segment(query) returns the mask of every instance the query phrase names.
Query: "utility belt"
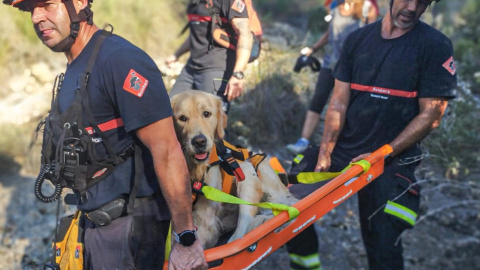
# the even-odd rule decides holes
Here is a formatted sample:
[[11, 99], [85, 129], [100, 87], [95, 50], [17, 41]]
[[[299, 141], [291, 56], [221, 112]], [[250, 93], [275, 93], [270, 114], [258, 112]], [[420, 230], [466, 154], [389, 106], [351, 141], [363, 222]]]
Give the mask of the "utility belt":
[[[127, 199], [123, 198], [118, 198], [104, 205], [93, 211], [85, 212], [85, 216], [93, 223], [98, 226], [108, 226], [114, 220], [121, 217], [128, 215], [127, 206]], [[151, 196], [135, 198], [133, 206], [135, 208], [141, 205], [149, 202], [155, 199], [152, 194]]]

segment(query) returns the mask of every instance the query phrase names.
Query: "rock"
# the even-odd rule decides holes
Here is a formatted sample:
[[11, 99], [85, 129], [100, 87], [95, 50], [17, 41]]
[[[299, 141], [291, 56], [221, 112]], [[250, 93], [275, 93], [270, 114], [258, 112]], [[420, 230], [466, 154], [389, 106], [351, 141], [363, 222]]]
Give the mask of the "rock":
[[40, 62], [36, 63], [31, 66], [31, 70], [32, 76], [34, 76], [39, 83], [53, 83], [55, 77], [54, 73], [50, 67], [44, 62]]

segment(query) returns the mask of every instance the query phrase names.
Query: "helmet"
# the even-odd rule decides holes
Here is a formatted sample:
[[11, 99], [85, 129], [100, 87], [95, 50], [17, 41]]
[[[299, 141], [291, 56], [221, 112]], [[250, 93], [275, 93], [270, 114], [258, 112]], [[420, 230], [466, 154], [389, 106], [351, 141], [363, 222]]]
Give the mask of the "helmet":
[[[27, 0], [3, 0], [3, 3], [6, 4], [10, 4], [14, 7], [16, 7], [20, 9], [21, 10], [25, 11], [25, 9], [24, 5]], [[90, 4], [91, 2], [92, 4], [93, 0], [88, 0]]]
[[313, 70], [311, 71], [317, 72], [320, 70], [321, 66], [321, 65], [320, 61], [316, 58], [312, 56], [303, 55], [303, 54], [298, 57], [295, 65], [293, 70], [298, 73], [303, 67], [308, 66]]

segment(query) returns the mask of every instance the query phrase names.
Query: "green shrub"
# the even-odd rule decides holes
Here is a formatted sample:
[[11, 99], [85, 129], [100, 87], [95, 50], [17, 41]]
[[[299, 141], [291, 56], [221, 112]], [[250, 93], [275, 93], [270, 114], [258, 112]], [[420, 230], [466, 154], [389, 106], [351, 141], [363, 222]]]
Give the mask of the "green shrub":
[[460, 17], [462, 18], [462, 22], [457, 30], [458, 37], [454, 43], [458, 69], [465, 80], [471, 84], [472, 92], [476, 93], [480, 93], [480, 76], [475, 77], [475, 73], [480, 73], [480, 38], [478, 34], [480, 30], [479, 26], [480, 22], [480, 1], [476, 0], [469, 0], [460, 13]]

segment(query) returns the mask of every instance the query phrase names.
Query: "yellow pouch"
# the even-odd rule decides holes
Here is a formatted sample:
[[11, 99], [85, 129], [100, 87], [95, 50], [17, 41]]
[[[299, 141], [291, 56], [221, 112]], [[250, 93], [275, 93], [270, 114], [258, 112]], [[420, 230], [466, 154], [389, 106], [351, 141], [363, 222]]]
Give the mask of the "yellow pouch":
[[83, 270], [83, 252], [84, 248], [83, 237], [83, 223], [81, 211], [77, 210], [76, 214], [61, 218], [58, 229], [55, 244], [54, 242], [56, 253], [56, 262], [60, 267], [61, 270]]

